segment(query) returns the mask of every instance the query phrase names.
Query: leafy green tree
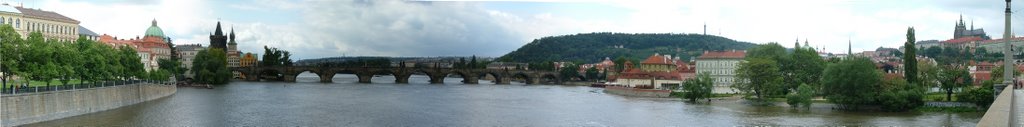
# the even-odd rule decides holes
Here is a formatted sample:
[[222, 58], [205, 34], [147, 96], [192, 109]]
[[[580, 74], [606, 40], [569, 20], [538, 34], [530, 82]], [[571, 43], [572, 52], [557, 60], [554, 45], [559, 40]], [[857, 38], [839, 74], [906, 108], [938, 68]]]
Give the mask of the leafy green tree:
[[918, 83], [918, 71], [916, 55], [915, 37], [914, 28], [910, 27], [907, 31], [907, 39], [904, 45], [905, 49], [905, 53], [903, 57], [904, 69], [904, 76], [909, 84], [914, 84]]
[[28, 50], [25, 54], [26, 69], [28, 72], [23, 76], [33, 80], [43, 81], [46, 82], [46, 86], [49, 87], [51, 81], [58, 76], [58, 65], [52, 57], [56, 54], [55, 53], [53, 45], [46, 41], [40, 32], [34, 32], [29, 34], [28, 40], [27, 50]]
[[758, 58], [747, 58], [746, 62], [740, 62], [736, 77], [741, 80], [732, 86], [748, 94], [752, 94], [756, 97], [755, 101], [765, 101], [767, 96], [776, 95], [783, 87], [783, 78], [778, 65], [773, 59]]
[[67, 85], [70, 80], [77, 77], [80, 69], [76, 69], [76, 66], [81, 66], [84, 60], [81, 54], [77, 49], [75, 45], [68, 42], [59, 42], [54, 44], [57, 48], [54, 49], [55, 53], [52, 58], [57, 62], [58, 77], [62, 85]]
[[877, 103], [880, 105], [883, 110], [888, 111], [905, 111], [913, 109], [924, 105], [924, 98], [926, 90], [918, 85], [907, 84], [907, 80], [900, 78], [887, 78], [883, 79], [880, 91], [882, 91], [878, 95]]
[[700, 73], [695, 77], [684, 81], [683, 85], [684, 89], [683, 94], [684, 94], [683, 98], [688, 100], [692, 102], [696, 102], [696, 100], [710, 98], [712, 93], [714, 79], [709, 74], [705, 72], [706, 73]]
[[939, 86], [941, 77], [940, 78], [940, 73], [941, 69], [936, 65], [932, 63], [923, 63], [918, 65], [919, 70], [918, 73], [919, 81], [917, 85], [919, 85], [926, 88], [937, 87]]
[[825, 91], [826, 98], [831, 102], [836, 104], [843, 109], [851, 109], [856, 110], [866, 105], [874, 104], [878, 93], [876, 90], [880, 89], [881, 73], [876, 68], [875, 64], [869, 59], [861, 57], [850, 57], [850, 58], [828, 66], [824, 72], [822, 79], [823, 90]]
[[[806, 84], [810, 86], [812, 90], [817, 91], [818, 88], [822, 88], [818, 84], [820, 83], [821, 77], [826, 65], [826, 61], [822, 57], [818, 55], [816, 51], [812, 48], [806, 47], [808, 48], [796, 48], [791, 56], [794, 61], [789, 63], [791, 70], [783, 72], [791, 72], [790, 76], [786, 78], [791, 79], [788, 83], [795, 84]], [[797, 86], [790, 86], [787, 88], [797, 88]], [[799, 93], [798, 89], [793, 89], [791, 90], [797, 90]]]
[[[559, 70], [559, 73], [563, 80], [570, 80], [574, 78], [582, 76], [578, 73], [579, 67], [574, 64], [570, 63], [569, 63], [567, 64]], [[584, 79], [579, 79], [582, 80]]]
[[585, 74], [588, 81], [595, 81], [601, 78], [598, 76], [601, 74], [597, 71], [599, 71], [596, 67], [592, 67], [585, 70]]
[[226, 60], [226, 54], [220, 49], [213, 48], [215, 49], [211, 49], [203, 50], [199, 51], [193, 60], [193, 66], [191, 71], [195, 74], [195, 78], [196, 82], [210, 84], [226, 84], [230, 79], [232, 75], [230, 70], [228, 70]]
[[967, 102], [972, 103], [980, 107], [987, 108], [992, 104], [995, 98], [994, 96], [993, 84], [994, 84], [993, 80], [987, 80], [982, 83], [982, 87], [974, 88], [970, 88], [961, 93], [957, 94], [958, 100], [960, 102]]
[[[996, 66], [998, 67], [993, 68], [991, 74], [992, 80], [996, 83], [1002, 83], [1003, 81], [1003, 75], [1005, 70], [1004, 69], [1002, 64], [998, 65]], [[1013, 73], [1013, 76], [1016, 77], [1021, 75], [1021, 73]]]
[[122, 75], [123, 80], [128, 80], [133, 78], [137, 78], [145, 75], [145, 66], [141, 63], [141, 59], [138, 55], [134, 48], [126, 46], [122, 46], [118, 51], [121, 59], [120, 63], [124, 68]]
[[623, 56], [619, 56], [613, 61], [615, 65], [615, 68], [613, 68], [617, 71], [623, 71], [625, 66], [624, 66], [626, 61], [629, 59]]
[[264, 46], [265, 52], [262, 59], [260, 66], [277, 66], [284, 65], [279, 61], [281, 56], [281, 55], [279, 51], [277, 51], [277, 48], [270, 48], [266, 46]]
[[172, 76], [179, 77], [183, 77], [184, 73], [188, 69], [181, 66], [183, 66], [181, 62], [177, 60], [171, 59], [159, 59], [158, 61], [159, 69], [167, 72]]
[[954, 67], [950, 67], [941, 71], [940, 79], [941, 83], [940, 88], [941, 89], [946, 92], [946, 101], [952, 101], [951, 99], [953, 92], [964, 87], [965, 87], [973, 82], [973, 80], [970, 76], [968, 71], [966, 69]]
[[812, 103], [811, 99], [814, 93], [814, 91], [812, 87], [806, 84], [802, 84], [797, 88], [797, 92], [789, 95], [787, 95], [787, 104], [788, 104], [793, 107], [798, 107], [803, 106], [801, 107], [809, 108]]
[[[791, 55], [787, 53], [786, 49], [777, 43], [770, 43], [766, 44], [757, 45], [748, 51], [745, 59], [749, 61], [751, 59], [768, 59], [775, 63], [772, 63], [778, 67], [778, 71], [772, 73], [778, 73], [783, 82], [778, 89], [773, 88], [770, 90], [776, 90], [770, 92], [769, 91], [770, 95], [783, 95], [789, 92], [790, 89], [796, 89], [798, 80], [799, 78], [796, 74], [799, 67], [795, 63]], [[786, 85], [791, 84], [793, 85]]]
[[478, 64], [479, 64], [477, 60], [475, 55], [473, 55], [469, 63], [468, 64], [468, 68], [473, 69], [477, 69]]
[[3, 73], [2, 77], [0, 77], [2, 84], [1, 86], [6, 89], [8, 87], [7, 82], [11, 79], [13, 75], [18, 75], [23, 73], [22, 65], [23, 61], [24, 48], [17, 48], [24, 45], [23, 41], [18, 33], [14, 29], [10, 24], [4, 24], [0, 26], [0, 57], [0, 73]]

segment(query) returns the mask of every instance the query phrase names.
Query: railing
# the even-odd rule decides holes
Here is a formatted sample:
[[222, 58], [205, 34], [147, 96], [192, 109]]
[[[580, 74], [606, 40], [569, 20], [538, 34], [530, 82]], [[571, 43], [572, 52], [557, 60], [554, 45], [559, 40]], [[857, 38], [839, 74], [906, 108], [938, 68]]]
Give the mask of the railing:
[[[141, 83], [145, 83], [167, 85], [174, 85], [173, 81], [165, 81], [143, 80], [128, 80], [126, 81], [115, 81], [95, 82], [91, 82], [82, 84], [78, 83], [73, 84], [72, 85], [70, 81], [68, 85], [62, 85], [58, 83], [47, 86], [27, 86], [27, 84], [19, 84], [15, 82], [8, 82], [7, 86], [2, 86], [2, 90], [0, 90], [0, 94], [14, 94], [31, 93], [53, 91], [69, 90], [84, 89], [115, 86], [128, 85]], [[17, 85], [12, 85], [12, 83], [15, 84]]]

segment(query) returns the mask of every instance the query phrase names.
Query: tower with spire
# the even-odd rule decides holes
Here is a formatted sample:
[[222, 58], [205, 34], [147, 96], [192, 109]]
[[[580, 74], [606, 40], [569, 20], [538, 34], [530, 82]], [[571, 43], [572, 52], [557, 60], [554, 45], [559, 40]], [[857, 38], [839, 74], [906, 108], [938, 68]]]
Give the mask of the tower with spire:
[[967, 37], [978, 37], [987, 40], [992, 39], [984, 32], [983, 28], [981, 28], [975, 29], [975, 28], [972, 20], [969, 29], [963, 18], [962, 14], [959, 19], [955, 22], [954, 34], [953, 39], [955, 39]]
[[[237, 44], [235, 38], [236, 38], [235, 33], [233, 27], [232, 27], [230, 32], [228, 35], [229, 40], [227, 44], [228, 45], [226, 53], [226, 55], [228, 63], [228, 67], [241, 67], [240, 65], [241, 52], [237, 50]], [[241, 77], [240, 73], [237, 73], [233, 72], [233, 74], [237, 77]]]
[[215, 31], [210, 36], [210, 48], [219, 48], [225, 52], [226, 54], [227, 46], [227, 41], [228, 37], [223, 34], [221, 27], [220, 21], [218, 21], [216, 25]]

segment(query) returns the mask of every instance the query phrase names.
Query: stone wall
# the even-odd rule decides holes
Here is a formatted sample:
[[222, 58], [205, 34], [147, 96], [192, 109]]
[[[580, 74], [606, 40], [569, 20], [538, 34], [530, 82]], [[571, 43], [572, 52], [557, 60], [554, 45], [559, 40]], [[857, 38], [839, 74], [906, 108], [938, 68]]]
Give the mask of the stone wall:
[[627, 96], [644, 97], [669, 97], [672, 91], [668, 90], [646, 89], [638, 89], [630, 88], [615, 86], [608, 86], [605, 88], [605, 92], [608, 93], [619, 95]]
[[59, 119], [79, 115], [103, 111], [139, 103], [168, 96], [176, 93], [176, 86], [170, 85], [142, 84], [136, 85], [128, 85], [82, 89], [21, 94], [9, 95], [3, 95], [0, 99], [0, 124], [6, 127]]

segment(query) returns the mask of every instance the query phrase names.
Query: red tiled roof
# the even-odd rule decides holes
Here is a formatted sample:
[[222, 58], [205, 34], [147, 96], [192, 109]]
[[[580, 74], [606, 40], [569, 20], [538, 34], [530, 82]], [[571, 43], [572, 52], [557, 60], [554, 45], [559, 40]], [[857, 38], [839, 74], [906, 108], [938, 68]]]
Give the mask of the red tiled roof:
[[973, 36], [969, 36], [971, 37], [966, 37], [954, 39], [946, 40], [948, 41], [943, 41], [943, 43], [948, 44], [958, 44], [971, 42], [976, 41], [981, 41], [985, 39], [979, 37]]
[[[1003, 42], [1004, 39], [1000, 38], [1002, 39], [998, 39], [988, 40], [982, 41], [982, 43], [994, 43]], [[1019, 40], [1024, 40], [1024, 37], [1012, 37], [1011, 40], [1016, 40], [1021, 41]]]
[[731, 51], [705, 51], [705, 53], [699, 57], [697, 58], [700, 59], [721, 58], [744, 58], [745, 56], [745, 51], [743, 50], [733, 50]]
[[666, 58], [657, 54], [655, 54], [649, 57], [640, 64], [672, 64], [672, 60], [671, 62], [670, 58]]

